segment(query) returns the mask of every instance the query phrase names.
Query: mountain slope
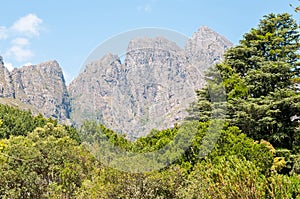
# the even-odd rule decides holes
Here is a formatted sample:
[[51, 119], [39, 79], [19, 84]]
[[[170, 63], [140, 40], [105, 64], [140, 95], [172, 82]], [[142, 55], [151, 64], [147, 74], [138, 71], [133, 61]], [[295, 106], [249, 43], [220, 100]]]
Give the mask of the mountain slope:
[[91, 119], [96, 120], [104, 124], [108, 127], [118, 132], [126, 133], [129, 138], [133, 138], [145, 135], [153, 128], [160, 129], [172, 127], [176, 123], [181, 122], [187, 115], [186, 109], [191, 102], [195, 100], [195, 90], [201, 88], [204, 84], [203, 71], [212, 65], [221, 60], [223, 54], [232, 44], [223, 37], [206, 27], [201, 27], [192, 37], [188, 42], [185, 49], [182, 49], [174, 43], [162, 37], [150, 38], [138, 38], [134, 39], [129, 43], [124, 63], [121, 63], [120, 59], [117, 55], [108, 54], [98, 60], [87, 65], [85, 70], [69, 85], [69, 92], [72, 104], [72, 119], [78, 124], [82, 123], [84, 119]]

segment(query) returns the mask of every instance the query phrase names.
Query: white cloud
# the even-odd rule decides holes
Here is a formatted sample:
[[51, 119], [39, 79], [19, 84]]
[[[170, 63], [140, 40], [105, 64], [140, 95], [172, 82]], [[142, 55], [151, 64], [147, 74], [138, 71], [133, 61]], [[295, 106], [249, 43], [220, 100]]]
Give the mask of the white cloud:
[[8, 38], [7, 29], [6, 27], [2, 26], [0, 26], [0, 40], [4, 40]]
[[6, 52], [6, 56], [9, 58], [10, 58], [19, 62], [22, 62], [27, 61], [34, 56], [34, 54], [31, 49], [27, 48], [30, 44], [29, 40], [25, 38], [17, 37], [19, 38], [16, 38], [11, 41], [12, 45]]
[[12, 64], [13, 63], [6, 63], [4, 64], [6, 68], [10, 71], [12, 71], [14, 68]]
[[33, 35], [35, 36], [39, 36], [41, 28], [42, 19], [41, 19], [34, 14], [31, 13], [27, 15], [23, 17], [22, 17], [18, 20], [12, 25], [11, 29], [29, 36]]
[[6, 53], [6, 56], [9, 58], [11, 58], [19, 62], [22, 62], [27, 61], [34, 56], [34, 54], [30, 49], [23, 47], [25, 46], [18, 45], [14, 45], [8, 49]]
[[[5, 57], [10, 59], [12, 63], [19, 62], [27, 62], [35, 55], [30, 47], [30, 41], [33, 36], [39, 36], [42, 29], [42, 25], [41, 25], [43, 21], [37, 15], [30, 13], [20, 18], [13, 23], [9, 28], [4, 26], [0, 26], [0, 40], [10, 40], [11, 42], [10, 46], [6, 48], [4, 55]], [[8, 66], [10, 66], [9, 64], [8, 62]]]

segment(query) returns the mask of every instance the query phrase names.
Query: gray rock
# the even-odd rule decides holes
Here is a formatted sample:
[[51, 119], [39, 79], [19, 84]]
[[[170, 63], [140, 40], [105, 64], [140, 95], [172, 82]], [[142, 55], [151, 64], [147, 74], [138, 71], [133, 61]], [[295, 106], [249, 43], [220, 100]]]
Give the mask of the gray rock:
[[201, 88], [205, 83], [203, 77], [203, 72], [210, 66], [221, 60], [224, 51], [232, 45], [229, 41], [206, 27], [201, 27], [192, 37], [188, 42], [185, 49], [182, 49], [174, 43], [162, 37], [152, 38], [136, 38], [129, 43], [123, 65], [116, 55], [108, 54], [98, 60], [87, 65], [85, 70], [69, 85], [69, 93], [71, 98], [72, 110], [71, 118], [79, 125], [86, 119], [97, 120], [113, 130], [127, 134], [129, 138], [134, 138], [146, 135], [153, 129], [163, 129], [171, 127], [176, 123], [180, 123], [187, 115], [186, 109], [195, 99], [195, 90]]
[[57, 118], [61, 122], [70, 122], [70, 117], [78, 126], [86, 119], [97, 120], [113, 130], [127, 134], [131, 139], [148, 134], [153, 129], [163, 129], [171, 127], [176, 123], [180, 123], [187, 115], [186, 109], [195, 99], [195, 90], [200, 88], [204, 85], [203, 72], [210, 66], [222, 60], [223, 52], [233, 45], [227, 39], [206, 27], [201, 27], [188, 41], [184, 49], [180, 48], [177, 44], [162, 37], [152, 38], [137, 38], [130, 41], [123, 64], [117, 55], [107, 54], [98, 60], [88, 64], [83, 72], [74, 80], [70, 84], [67, 90], [62, 70], [56, 61], [50, 61], [36, 65], [26, 66], [14, 70], [10, 73], [6, 68], [0, 55], [0, 97], [5, 104], [9, 98], [17, 100], [11, 103], [21, 102], [33, 108], [47, 117]]
[[72, 112], [71, 113], [72, 119], [78, 124], [82, 124], [83, 121], [87, 119], [94, 119], [101, 122], [106, 121], [106, 123], [112, 122], [112, 117], [109, 113], [113, 112], [111, 105], [111, 100], [116, 97], [114, 91], [117, 85], [117, 81], [120, 79], [121, 69], [122, 71], [121, 64], [119, 58], [110, 54], [106, 54], [101, 60], [94, 62], [90, 63], [82, 73], [77, 77], [75, 81], [72, 81], [68, 88], [71, 99]]
[[[56, 61], [51, 61], [43, 63], [37, 65], [25, 66], [21, 68], [15, 68], [11, 73], [5, 68], [1, 55], [0, 57], [0, 95], [1, 101], [7, 103], [5, 104], [15, 104], [18, 100], [24, 104], [24, 107], [33, 107], [34, 111], [43, 114], [45, 117], [57, 119], [61, 122], [66, 123], [70, 123], [69, 119], [70, 107], [68, 94], [62, 70]], [[9, 99], [11, 99], [11, 103], [10, 103]]]
[[61, 121], [65, 121], [69, 118], [70, 106], [69, 101], [68, 94], [62, 70], [56, 61], [49, 61], [38, 65], [24, 66], [19, 69], [14, 69], [12, 72], [12, 77], [14, 85], [15, 93], [15, 98], [18, 99], [24, 103], [32, 105], [38, 109], [45, 117], [51, 117], [57, 119]]
[[207, 69], [208, 67], [213, 65], [221, 61], [226, 50], [228, 50], [231, 46], [232, 48], [232, 43], [223, 36], [205, 26], [201, 26], [198, 31], [194, 33], [190, 39], [188, 41], [186, 45], [185, 51], [191, 65], [192, 64], [198, 64], [197, 68], [202, 71]]
[[4, 65], [3, 58], [0, 56], [0, 90], [0, 97], [3, 98], [13, 98], [14, 96], [14, 90], [10, 73], [6, 67]]

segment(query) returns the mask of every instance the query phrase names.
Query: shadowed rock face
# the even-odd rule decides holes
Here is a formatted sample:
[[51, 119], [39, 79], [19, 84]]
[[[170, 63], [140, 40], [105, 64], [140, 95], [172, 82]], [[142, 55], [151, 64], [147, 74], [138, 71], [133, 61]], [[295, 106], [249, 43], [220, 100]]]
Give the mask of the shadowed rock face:
[[0, 56], [0, 90], [0, 97], [3, 98], [10, 98], [14, 97], [14, 90], [12, 82], [11, 76], [8, 70], [4, 65], [2, 57]]
[[191, 102], [195, 100], [195, 90], [201, 88], [204, 84], [203, 75], [203, 71], [212, 65], [221, 60], [224, 51], [232, 45], [229, 41], [206, 27], [201, 27], [186, 44], [186, 48], [182, 49], [174, 43], [162, 37], [152, 38], [138, 38], [133, 40], [129, 43], [124, 62], [123, 64], [118, 57], [109, 53], [100, 59], [87, 65], [85, 70], [69, 85], [69, 92], [72, 103], [72, 119], [79, 124], [86, 119], [95, 119], [116, 131], [125, 133], [131, 138], [142, 136], [150, 132], [151, 128], [160, 129], [171, 127], [175, 123], [179, 123], [187, 116], [186, 109]]

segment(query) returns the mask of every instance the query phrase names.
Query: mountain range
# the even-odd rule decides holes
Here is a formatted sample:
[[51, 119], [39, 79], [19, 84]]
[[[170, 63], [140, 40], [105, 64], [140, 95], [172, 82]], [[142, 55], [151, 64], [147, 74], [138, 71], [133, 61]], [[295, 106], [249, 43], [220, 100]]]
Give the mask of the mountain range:
[[95, 120], [118, 132], [125, 133], [131, 139], [146, 135], [152, 129], [162, 129], [171, 127], [175, 124], [181, 122], [187, 115], [186, 109], [196, 98], [194, 91], [204, 86], [204, 72], [208, 67], [220, 62], [225, 51], [233, 45], [224, 37], [203, 25], [187, 42], [184, 48], [179, 47], [175, 42], [170, 41], [163, 37], [148, 38], [144, 37], [133, 39], [129, 42], [125, 57], [123, 61], [116, 55], [109, 53], [98, 59], [87, 64], [82, 72], [67, 86], [60, 65], [55, 61], [50, 61], [34, 65], [17, 68], [10, 72], [6, 68], [2, 57], [0, 55], [0, 103], [7, 104], [31, 110], [35, 113], [40, 113], [47, 117], [52, 117], [64, 123], [79, 125], [85, 120]]

